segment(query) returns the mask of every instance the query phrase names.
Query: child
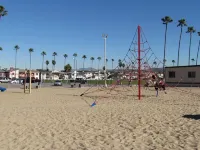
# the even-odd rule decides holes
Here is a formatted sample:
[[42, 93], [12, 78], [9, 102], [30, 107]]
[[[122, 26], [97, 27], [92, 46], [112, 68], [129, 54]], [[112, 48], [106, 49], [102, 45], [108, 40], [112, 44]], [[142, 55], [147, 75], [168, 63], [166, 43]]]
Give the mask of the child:
[[158, 94], [159, 85], [157, 81], [156, 82], [155, 80], [154, 85], [156, 92], [156, 96], [157, 98]]
[[163, 79], [161, 79], [160, 84], [160, 85], [163, 90], [165, 94], [167, 94], [165, 90], [166, 90], [165, 87], [165, 81], [164, 83]]
[[149, 88], [149, 84], [148, 80], [145, 80], [145, 84], [144, 85], [145, 89]]

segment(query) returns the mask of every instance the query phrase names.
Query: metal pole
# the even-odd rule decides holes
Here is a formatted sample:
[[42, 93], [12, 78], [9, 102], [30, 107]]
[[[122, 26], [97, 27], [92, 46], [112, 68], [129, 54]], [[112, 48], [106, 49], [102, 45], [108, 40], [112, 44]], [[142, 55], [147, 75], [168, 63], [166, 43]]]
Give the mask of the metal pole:
[[104, 74], [105, 78], [104, 76], [105, 83], [105, 87], [107, 87], [107, 79], [106, 68], [107, 70], [106, 61], [106, 40], [108, 35], [104, 35], [103, 33], [104, 43]]
[[16, 71], [17, 59], [17, 51], [16, 49], [15, 58], [15, 79], [17, 79]]
[[29, 70], [30, 77], [29, 84], [29, 94], [31, 94], [31, 70]]
[[141, 64], [140, 59], [141, 61], [140, 55], [140, 51], [141, 53], [140, 48], [140, 26], [138, 26], [138, 97], [140, 101], [141, 97]]
[[26, 93], [26, 83], [27, 75], [27, 71], [25, 71], [25, 76], [24, 81], [23, 85], [24, 83], [24, 93]]
[[77, 59], [76, 61], [76, 73], [77, 71]]
[[73, 58], [74, 60], [74, 72], [75, 70], [75, 57]]

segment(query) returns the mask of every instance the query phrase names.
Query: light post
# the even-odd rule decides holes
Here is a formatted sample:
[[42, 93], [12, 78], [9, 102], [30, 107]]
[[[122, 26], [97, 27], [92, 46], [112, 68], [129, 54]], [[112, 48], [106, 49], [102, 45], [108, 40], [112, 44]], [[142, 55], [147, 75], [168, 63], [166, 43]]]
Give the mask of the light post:
[[107, 70], [106, 61], [106, 40], [108, 36], [107, 34], [102, 34], [102, 36], [104, 39], [104, 74], [105, 78], [104, 76], [105, 82], [105, 87], [107, 87], [107, 79], [106, 68]]
[[76, 61], [76, 73], [77, 71], [77, 59]]

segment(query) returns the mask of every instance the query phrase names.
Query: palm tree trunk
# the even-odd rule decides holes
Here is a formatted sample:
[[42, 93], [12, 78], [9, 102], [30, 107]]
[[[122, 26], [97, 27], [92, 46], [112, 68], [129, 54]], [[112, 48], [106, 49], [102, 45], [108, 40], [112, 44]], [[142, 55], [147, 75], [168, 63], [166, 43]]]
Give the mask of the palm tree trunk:
[[100, 60], [99, 59], [98, 68], [98, 72], [99, 70]]
[[198, 58], [200, 47], [200, 39], [199, 42], [198, 48], [196, 61], [196, 66], [198, 63]]
[[15, 79], [17, 76], [16, 77], [16, 72], [17, 60], [17, 51], [16, 49], [15, 58]]
[[74, 58], [74, 72], [75, 70], [75, 56]]
[[190, 58], [191, 46], [192, 33], [190, 33], [190, 39], [189, 50], [189, 54], [188, 65], [190, 65]]
[[91, 70], [92, 72], [93, 64], [93, 59], [92, 62]]
[[84, 72], [84, 67], [85, 59], [83, 61], [83, 70]]
[[165, 62], [164, 59], [165, 61], [166, 51], [166, 46], [167, 32], [167, 27], [168, 27], [166, 23], [165, 33], [165, 37], [164, 46], [164, 52], [163, 65], [163, 76], [165, 79]]
[[179, 60], [180, 52], [180, 48], [182, 36], [182, 26], [181, 29], [179, 41], [178, 52], [177, 65], [178, 67], [179, 65]]
[[42, 71], [44, 68], [44, 56], [43, 54], [42, 66]]
[[31, 69], [31, 51], [30, 53], [30, 71]]
[[64, 60], [64, 68], [66, 65], [66, 57]]
[[113, 69], [113, 60], [112, 62], [112, 71]]

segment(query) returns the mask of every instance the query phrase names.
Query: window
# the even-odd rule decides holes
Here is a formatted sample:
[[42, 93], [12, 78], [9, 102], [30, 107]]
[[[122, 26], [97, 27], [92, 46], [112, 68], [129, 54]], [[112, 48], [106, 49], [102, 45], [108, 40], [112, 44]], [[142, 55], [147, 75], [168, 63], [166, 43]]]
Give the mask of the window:
[[195, 78], [196, 76], [196, 72], [192, 71], [194, 72], [188, 72], [188, 78]]
[[175, 72], [173, 71], [169, 71], [169, 78], [175, 78]]

